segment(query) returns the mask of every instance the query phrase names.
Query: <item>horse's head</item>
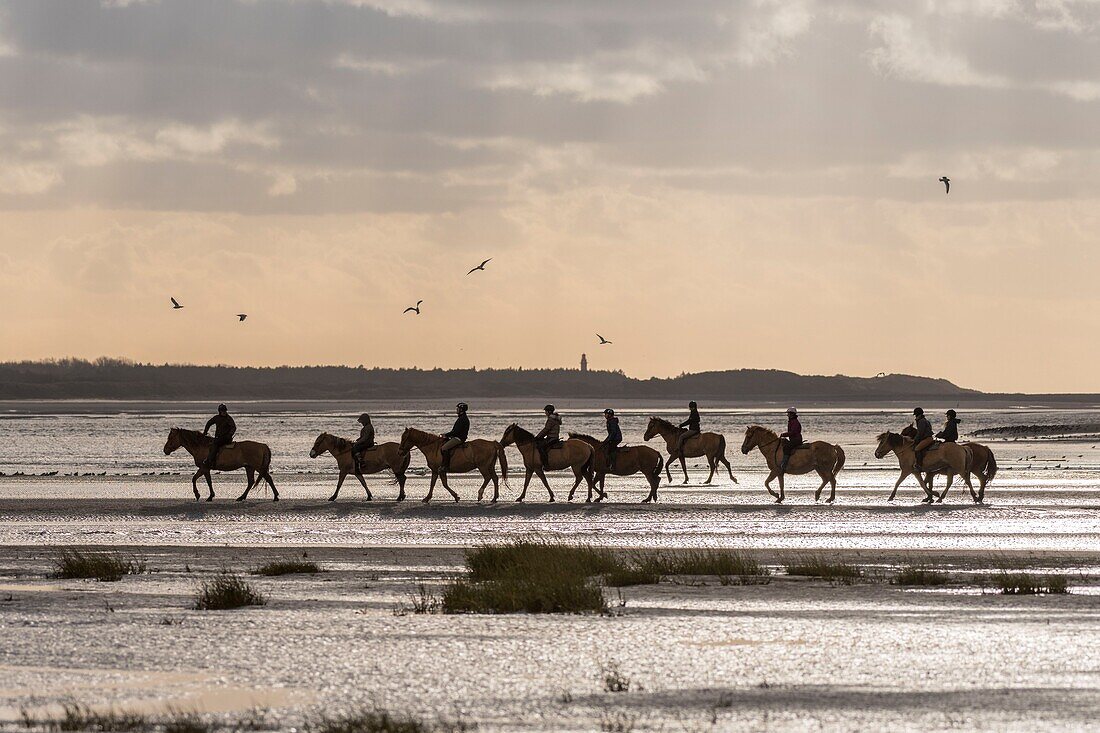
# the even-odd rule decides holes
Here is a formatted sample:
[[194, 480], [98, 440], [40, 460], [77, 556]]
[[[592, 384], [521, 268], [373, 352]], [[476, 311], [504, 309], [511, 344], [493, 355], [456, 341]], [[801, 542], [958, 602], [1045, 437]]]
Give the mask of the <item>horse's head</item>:
[[892, 450], [900, 445], [902, 441], [902, 436], [892, 432], [888, 431], [877, 436], [878, 444], [875, 451], [875, 457], [880, 460]]
[[406, 427], [402, 434], [399, 446], [399, 452], [404, 454], [410, 452], [412, 448], [418, 445], [415, 435], [418, 431], [417, 431], [410, 427]]
[[169, 455], [176, 450], [183, 446], [179, 428], [171, 428], [169, 434], [163, 449], [165, 455]]
[[516, 430], [518, 426], [516, 423], [512, 423], [506, 428], [500, 441], [501, 446], [507, 446], [516, 442]]
[[322, 432], [317, 437], [309, 454], [311, 459], [316, 458], [331, 449], [331, 436], [326, 432]]
[[656, 417], [650, 417], [647, 428], [643, 436], [645, 441], [648, 441], [659, 434], [659, 419]]
[[911, 423], [899, 433], [904, 437], [913, 438], [917, 435], [917, 431], [914, 425]]
[[758, 426], [751, 426], [746, 429], [745, 437], [741, 448], [741, 452], [746, 455], [754, 448], [759, 445], [759, 435], [761, 428]]

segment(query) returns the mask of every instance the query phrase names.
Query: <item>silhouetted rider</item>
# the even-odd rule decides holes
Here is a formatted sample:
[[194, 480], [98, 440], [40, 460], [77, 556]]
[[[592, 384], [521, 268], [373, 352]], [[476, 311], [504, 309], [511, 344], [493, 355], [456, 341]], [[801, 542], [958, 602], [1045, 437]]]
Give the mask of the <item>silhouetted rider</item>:
[[547, 418], [545, 426], [535, 437], [536, 444], [543, 466], [548, 466], [548, 450], [559, 442], [562, 419], [556, 412], [554, 405], [548, 404], [543, 408]]
[[447, 439], [441, 446], [443, 473], [449, 470], [453, 450], [467, 440], [470, 428], [470, 422], [467, 415], [468, 404], [461, 402], [456, 405], [457, 418], [451, 431], [441, 436]]
[[946, 413], [946, 420], [943, 429], [934, 436], [946, 443], [957, 443], [959, 438], [958, 425], [961, 421], [957, 419], [957, 414], [955, 410], [949, 409]]
[[216, 465], [217, 456], [222, 448], [231, 442], [236, 432], [236, 425], [233, 418], [229, 415], [226, 404], [220, 404], [216, 415], [207, 422], [203, 432], [204, 435], [208, 435], [210, 428], [215, 427], [215, 435], [206, 460], [203, 467], [207, 469], [213, 469]]
[[933, 432], [931, 425], [925, 416], [922, 408], [916, 407], [913, 412], [915, 419], [916, 434], [914, 438], [914, 449], [915, 457], [914, 470], [918, 472], [922, 470], [923, 460], [927, 451], [934, 441]]
[[795, 449], [796, 449], [804, 443], [802, 432], [802, 427], [799, 420], [796, 408], [792, 407], [787, 410], [788, 421], [787, 430], [780, 435], [783, 454], [781, 460], [778, 473], [781, 475], [785, 473], [791, 456]]
[[363, 413], [359, 417], [357, 422], [362, 426], [359, 437], [353, 444], [351, 450], [355, 472], [359, 475], [362, 471], [361, 462], [363, 452], [371, 448], [375, 445], [375, 431], [368, 413]]
[[612, 409], [608, 408], [603, 411], [606, 421], [607, 436], [602, 444], [606, 452], [607, 458], [607, 470], [611, 472], [614, 468], [615, 457], [623, 438], [619, 422]]
[[688, 403], [689, 415], [687, 419], [679, 424], [679, 428], [686, 428], [686, 431], [680, 434], [672, 452], [670, 457], [675, 457], [678, 455], [683, 455], [683, 450], [688, 440], [701, 434], [701, 421], [696, 402], [693, 400]]

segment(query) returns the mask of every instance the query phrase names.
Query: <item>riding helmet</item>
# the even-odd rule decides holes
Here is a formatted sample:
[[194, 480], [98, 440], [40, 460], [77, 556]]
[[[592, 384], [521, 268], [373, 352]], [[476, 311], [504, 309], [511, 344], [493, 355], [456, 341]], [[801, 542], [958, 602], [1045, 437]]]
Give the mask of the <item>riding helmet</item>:
[[227, 406], [223, 403], [224, 404], [219, 404], [218, 408], [217, 408], [219, 412], [227, 412]]
[[608, 408], [604, 410], [604, 415], [607, 416], [613, 416], [614, 414], [614, 410], [610, 408]]
[[363, 413], [358, 418], [357, 422], [364, 425], [370, 423], [371, 419], [368, 413]]
[[946, 413], [947, 417], [954, 419], [957, 415], [956, 411], [953, 409], [949, 409]]
[[697, 408], [697, 402], [693, 400], [688, 403], [689, 409], [693, 409]]
[[797, 409], [793, 407], [789, 407], [787, 411], [787, 414], [792, 415], [797, 415]]
[[913, 410], [913, 414], [916, 416], [923, 416], [924, 412], [922, 408], [918, 407]]
[[459, 411], [464, 411], [468, 410], [468, 406], [466, 402], [461, 402], [456, 405], [456, 409], [461, 410]]
[[553, 413], [555, 410], [555, 406], [552, 404], [547, 404], [544, 408], [544, 412]]

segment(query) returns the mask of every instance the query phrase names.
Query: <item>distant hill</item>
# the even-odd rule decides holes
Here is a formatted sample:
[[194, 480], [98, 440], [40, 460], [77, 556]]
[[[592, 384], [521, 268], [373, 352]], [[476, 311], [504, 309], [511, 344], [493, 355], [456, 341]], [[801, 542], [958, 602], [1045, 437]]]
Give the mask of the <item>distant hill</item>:
[[981, 399], [988, 397], [977, 391], [961, 388], [946, 380], [904, 375], [869, 378], [841, 376], [805, 376], [785, 371], [744, 369], [687, 374], [672, 378], [635, 379], [619, 372], [566, 369], [388, 369], [335, 366], [289, 367], [243, 367], [140, 364], [114, 358], [93, 361], [67, 360], [0, 364], [0, 399], [236, 400], [309, 400], [513, 397], [676, 399], [694, 398], [727, 401], [840, 401], [867, 402], [924, 399]]

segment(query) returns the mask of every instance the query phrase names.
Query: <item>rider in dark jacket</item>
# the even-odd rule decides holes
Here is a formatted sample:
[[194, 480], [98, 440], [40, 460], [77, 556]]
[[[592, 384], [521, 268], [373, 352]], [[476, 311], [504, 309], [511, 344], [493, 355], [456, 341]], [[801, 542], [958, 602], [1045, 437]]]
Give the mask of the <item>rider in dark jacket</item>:
[[448, 472], [453, 450], [468, 439], [470, 427], [470, 421], [467, 415], [468, 404], [461, 402], [456, 405], [457, 417], [451, 431], [441, 436], [447, 439], [441, 446], [442, 462], [442, 472]]
[[216, 415], [207, 422], [203, 432], [204, 435], [208, 435], [210, 428], [215, 427], [215, 433], [213, 442], [209, 449], [207, 458], [203, 465], [205, 469], [213, 469], [216, 465], [217, 456], [221, 449], [232, 441], [237, 429], [235, 422], [229, 414], [225, 404], [220, 404]]
[[943, 429], [935, 435], [936, 438], [946, 442], [954, 443], [958, 442], [959, 437], [958, 426], [961, 421], [957, 419], [955, 410], [951, 409], [946, 412], [946, 420]]
[[686, 428], [685, 432], [681, 433], [678, 437], [677, 442], [670, 453], [670, 460], [682, 454], [683, 449], [689, 439], [700, 435], [701, 431], [701, 421], [696, 402], [693, 400], [688, 403], [689, 415], [687, 419], [679, 424], [679, 428]]
[[787, 430], [780, 435], [783, 454], [780, 463], [779, 470], [779, 474], [785, 473], [790, 457], [794, 450], [803, 444], [802, 427], [799, 421], [796, 408], [792, 407], [787, 410], [788, 423]]
[[358, 423], [362, 426], [359, 437], [352, 445], [351, 452], [354, 463], [355, 474], [361, 474], [362, 470], [361, 463], [363, 452], [371, 448], [375, 445], [375, 431], [369, 414], [363, 412], [358, 419]]
[[543, 408], [547, 418], [546, 424], [535, 437], [536, 446], [538, 450], [543, 467], [548, 465], [548, 450], [560, 441], [560, 432], [562, 424], [562, 418], [556, 411], [554, 405], [548, 404]]
[[607, 458], [607, 467], [609, 471], [613, 470], [615, 455], [623, 439], [618, 419], [614, 414], [613, 409], [608, 408], [604, 410], [606, 422], [607, 436], [602, 444], [606, 452]]
[[914, 470], [918, 472], [922, 470], [923, 460], [928, 449], [932, 444], [934, 440], [933, 431], [931, 425], [925, 416], [922, 408], [916, 407], [913, 412], [915, 419], [916, 434], [914, 438], [914, 449], [915, 457]]

